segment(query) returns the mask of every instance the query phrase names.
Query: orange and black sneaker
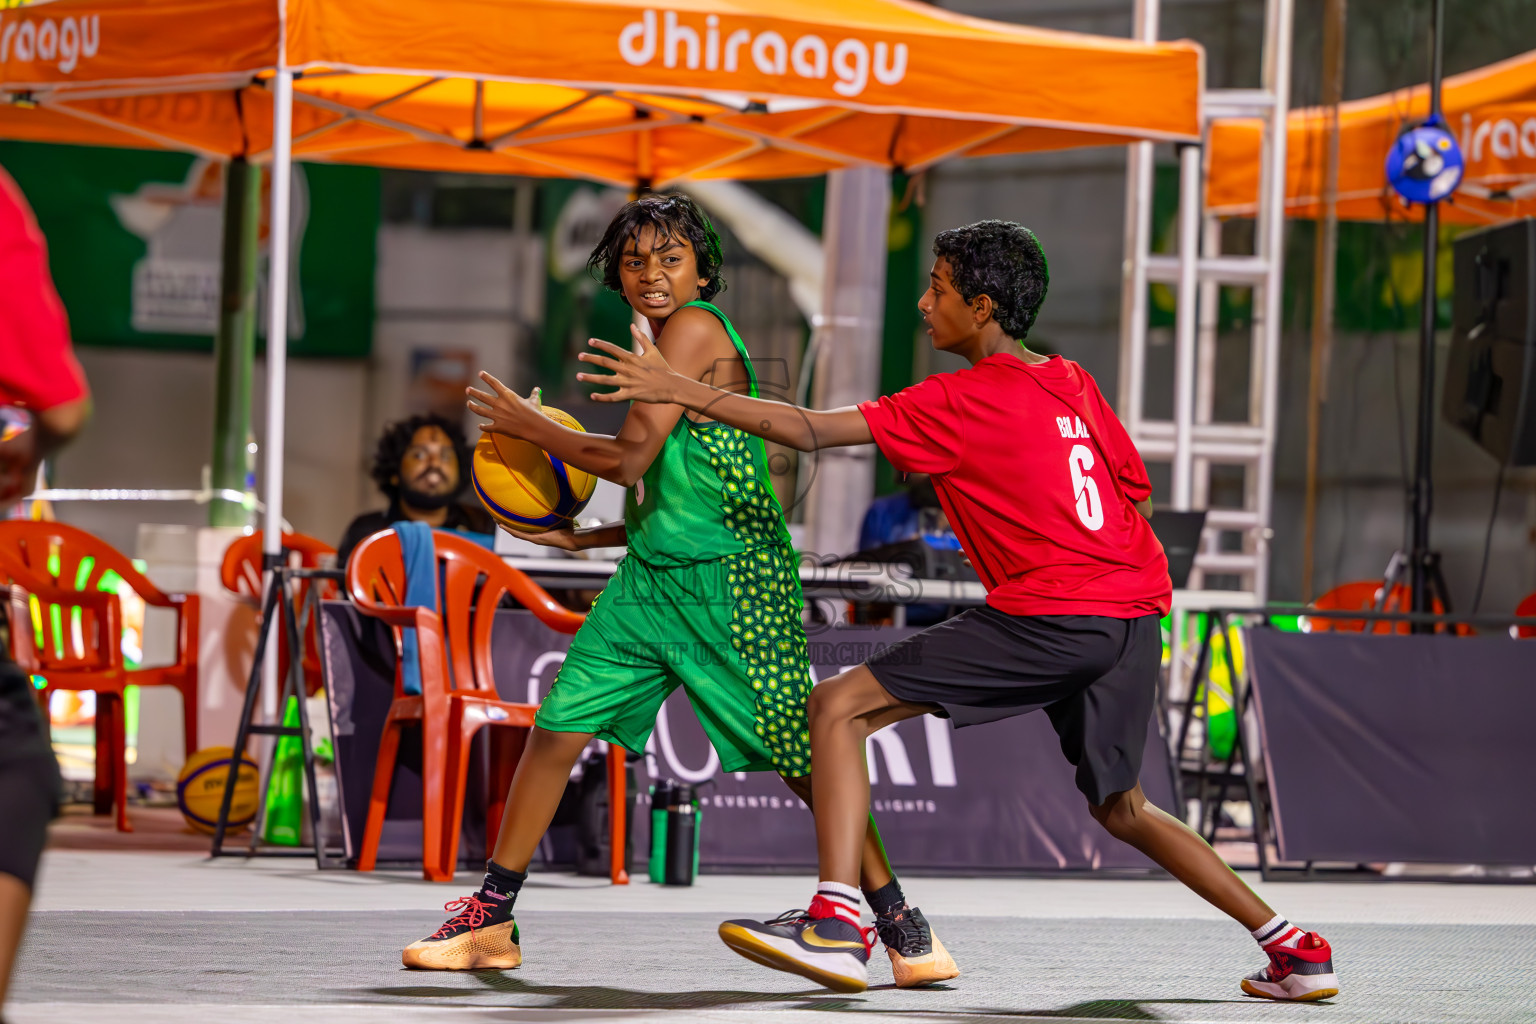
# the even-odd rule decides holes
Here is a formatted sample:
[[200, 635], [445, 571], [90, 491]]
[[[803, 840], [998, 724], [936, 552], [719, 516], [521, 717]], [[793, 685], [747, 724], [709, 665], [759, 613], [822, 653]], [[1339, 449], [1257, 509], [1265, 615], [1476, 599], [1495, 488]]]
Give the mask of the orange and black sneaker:
[[921, 987], [957, 977], [961, 971], [918, 908], [907, 906], [904, 902], [894, 912], [876, 917], [874, 927], [890, 959], [896, 985], [901, 988]]
[[1250, 996], [1286, 1001], [1312, 1001], [1336, 997], [1339, 991], [1339, 983], [1334, 970], [1329, 943], [1315, 932], [1304, 933], [1297, 946], [1282, 946], [1277, 943], [1263, 947], [1270, 964], [1263, 970], [1243, 979], [1241, 985], [1243, 992]]
[[511, 912], [511, 899], [493, 892], [482, 890], [469, 896], [445, 904], [444, 909], [454, 915], [433, 934], [406, 947], [402, 954], [402, 962], [406, 967], [435, 970], [504, 970], [518, 967], [522, 962], [517, 924]]
[[774, 969], [799, 975], [839, 992], [850, 993], [862, 992], [868, 987], [867, 964], [874, 929], [864, 929], [838, 917], [822, 897], [817, 896], [808, 910], [789, 911], [770, 921], [734, 920], [722, 923], [717, 932], [728, 947], [748, 959]]

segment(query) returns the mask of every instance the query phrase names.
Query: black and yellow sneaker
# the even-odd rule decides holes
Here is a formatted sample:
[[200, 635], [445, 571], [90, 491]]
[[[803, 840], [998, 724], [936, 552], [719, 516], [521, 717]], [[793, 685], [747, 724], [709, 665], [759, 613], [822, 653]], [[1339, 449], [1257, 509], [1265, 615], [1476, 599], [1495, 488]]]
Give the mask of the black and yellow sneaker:
[[891, 914], [876, 916], [874, 927], [890, 959], [896, 985], [901, 988], [921, 987], [958, 977], [960, 970], [919, 909], [903, 905]]
[[522, 963], [517, 923], [511, 913], [509, 899], [489, 891], [483, 890], [444, 905], [444, 910], [455, 914], [433, 934], [406, 947], [401, 955], [405, 967], [436, 970], [462, 970], [513, 969]]
[[837, 917], [819, 897], [812, 902], [810, 911], [800, 910], [789, 911], [770, 921], [732, 920], [719, 926], [719, 935], [728, 947], [750, 960], [774, 969], [796, 974], [839, 992], [852, 993], [864, 991], [868, 985], [867, 966], [873, 930], [861, 928]]

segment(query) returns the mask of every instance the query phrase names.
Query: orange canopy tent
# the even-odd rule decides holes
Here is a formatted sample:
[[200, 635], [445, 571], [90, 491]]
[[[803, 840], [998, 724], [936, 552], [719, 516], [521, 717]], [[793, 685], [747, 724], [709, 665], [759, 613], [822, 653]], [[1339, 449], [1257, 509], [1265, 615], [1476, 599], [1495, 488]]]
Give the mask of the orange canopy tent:
[[[272, 163], [267, 453], [283, 452], [290, 173], [292, 159], [507, 174], [575, 176], [615, 184], [659, 187], [686, 178], [802, 176], [855, 165], [921, 169], [946, 158], [1151, 140], [1198, 140], [1203, 53], [1195, 43], [1148, 44], [993, 23], [902, 0], [497, 0], [48, 0], [0, 14], [0, 138], [174, 149]], [[282, 519], [282, 459], [268, 458], [265, 479], [267, 545], [276, 554]]]
[[[1443, 80], [1442, 104], [1447, 127], [1457, 135], [1467, 167], [1463, 182], [1451, 201], [1441, 203], [1440, 218], [1449, 222], [1483, 224], [1536, 214], [1536, 50], [1524, 55]], [[1339, 105], [1338, 217], [1349, 220], [1423, 219], [1423, 207], [1406, 207], [1386, 183], [1385, 160], [1393, 141], [1404, 128], [1423, 121], [1428, 116], [1429, 92], [1427, 84]], [[1223, 216], [1252, 216], [1257, 207], [1260, 167], [1261, 128], [1256, 122], [1218, 122], [1211, 132], [1207, 188], [1207, 212]], [[1291, 217], [1320, 218], [1327, 125], [1322, 107], [1293, 110], [1288, 116], [1286, 210]]]
[[216, 156], [269, 157], [273, 138], [272, 82], [279, 68], [294, 71], [293, 158], [427, 169], [581, 177], [625, 186], [709, 177], [758, 178], [816, 174], [855, 163], [921, 169], [947, 157], [1197, 137], [1202, 51], [1193, 43], [1148, 44], [986, 22], [906, 0], [674, 0], [664, 6], [631, 0], [174, 0], [52, 0], [0, 15], [0, 138], [178, 149]]

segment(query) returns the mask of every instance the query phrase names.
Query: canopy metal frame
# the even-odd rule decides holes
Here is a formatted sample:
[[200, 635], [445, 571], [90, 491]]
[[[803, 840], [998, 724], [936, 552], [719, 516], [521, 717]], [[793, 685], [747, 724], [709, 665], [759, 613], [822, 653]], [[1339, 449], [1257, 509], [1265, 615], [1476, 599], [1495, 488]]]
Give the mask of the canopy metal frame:
[[[1206, 523], [1188, 587], [1203, 590], [1214, 575], [1238, 578], [1237, 598], [1260, 604], [1268, 600], [1280, 365], [1287, 117], [1290, 95], [1294, 0], [1266, 0], [1261, 88], [1202, 91], [1202, 139], [1208, 140], [1212, 123], [1224, 119], [1259, 119], [1263, 125], [1261, 184], [1252, 253], [1224, 254], [1220, 221], [1203, 210], [1204, 145], [1183, 144], [1179, 149], [1178, 254], [1151, 253], [1154, 152], [1151, 141], [1129, 144], [1122, 298], [1119, 412], [1145, 461], [1171, 465], [1171, 507], [1176, 510], [1207, 509]], [[1247, 415], [1242, 422], [1214, 421], [1219, 294], [1224, 285], [1253, 289]], [[1165, 283], [1176, 288], [1172, 419], [1153, 419], [1146, 414], [1150, 284]], [[1169, 697], [1182, 700], [1192, 683], [1184, 641], [1186, 614], [1174, 611]], [[1209, 508], [1213, 467], [1240, 466], [1245, 477], [1242, 507]], [[1135, 0], [1135, 39], [1157, 41], [1161, 0]], [[1234, 551], [1222, 539], [1235, 533], [1241, 542]]]

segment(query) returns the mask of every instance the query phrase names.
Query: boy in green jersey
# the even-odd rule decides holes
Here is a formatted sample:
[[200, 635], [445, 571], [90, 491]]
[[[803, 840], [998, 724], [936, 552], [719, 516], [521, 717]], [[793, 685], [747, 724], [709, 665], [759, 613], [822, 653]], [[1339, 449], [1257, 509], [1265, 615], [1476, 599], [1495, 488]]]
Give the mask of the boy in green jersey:
[[[518, 536], [569, 550], [627, 545], [627, 554], [577, 634], [537, 719], [511, 786], [501, 830], [480, 891], [446, 906], [456, 913], [438, 931], [403, 951], [405, 965], [433, 969], [513, 968], [522, 962], [513, 905], [537, 844], [549, 825], [577, 758], [593, 736], [640, 752], [666, 696], [682, 685], [726, 771], [776, 771], [802, 800], [811, 802], [809, 734], [805, 708], [811, 687], [797, 562], [770, 479], [762, 441], [744, 432], [675, 406], [635, 403], [616, 436], [583, 433], [558, 425], [487, 373], [480, 374], [490, 391], [470, 390], [469, 410], [490, 421], [480, 429], [528, 440], [568, 464], [628, 488], [623, 523]], [[592, 269], [648, 321], [656, 345], [679, 372], [756, 398], [759, 385], [745, 346], [726, 316], [709, 302], [722, 288], [720, 241], [697, 205], [682, 195], [649, 195], [625, 206], [589, 259]], [[864, 846], [860, 881], [900, 985], [922, 985], [953, 977], [959, 972], [917, 908], [907, 907], [871, 818]]]

